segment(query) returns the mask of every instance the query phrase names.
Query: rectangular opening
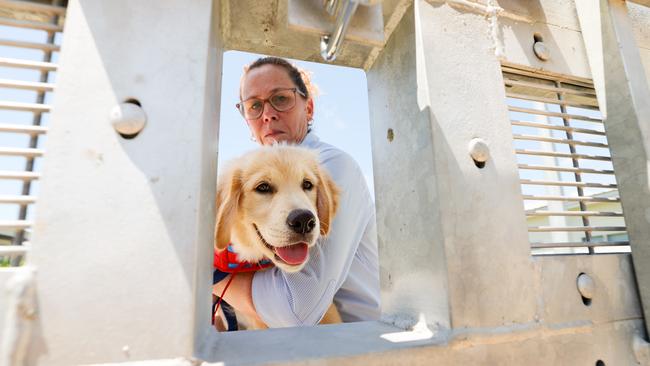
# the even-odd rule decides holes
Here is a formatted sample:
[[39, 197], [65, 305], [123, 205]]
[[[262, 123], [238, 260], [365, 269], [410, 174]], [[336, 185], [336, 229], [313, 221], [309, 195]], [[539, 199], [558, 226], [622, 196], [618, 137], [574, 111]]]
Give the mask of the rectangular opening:
[[512, 65], [502, 65], [503, 73], [525, 206], [532, 255], [618, 253], [630, 251], [624, 218], [602, 116], [599, 110], [595, 90], [592, 81], [545, 73], [541, 74]]
[[[313, 122], [308, 136], [316, 135], [321, 141], [337, 148], [352, 157], [359, 167], [360, 178], [369, 190], [369, 201], [374, 201], [373, 175], [366, 76], [363, 70], [331, 65], [289, 60], [300, 68], [310, 73], [311, 83], [315, 86]], [[264, 55], [253, 54], [235, 51], [224, 52], [223, 62], [218, 165], [220, 175], [227, 162], [246, 152], [260, 147], [252, 133], [247, 121], [236, 107], [240, 100], [240, 84], [243, 68]], [[375, 229], [369, 229], [373, 234], [363, 233], [349, 268], [346, 272], [354, 273], [350, 280], [344, 278], [341, 283], [330, 283], [326, 292], [330, 291], [331, 286], [335, 287], [334, 301], [345, 322], [360, 320], [374, 320], [378, 318], [379, 313], [367, 314], [366, 318], [357, 319], [363, 312], [353, 307], [364, 307], [351, 303], [363, 298], [355, 294], [350, 294], [359, 283], [354, 282], [369, 275], [365, 272], [369, 267], [375, 267], [374, 274], [376, 292], [374, 300], [379, 301], [379, 280]], [[367, 235], [374, 235], [373, 244], [365, 242]], [[373, 224], [363, 224], [370, 228], [375, 225], [374, 210], [371, 217]], [[370, 244], [375, 246], [374, 251], [365, 252]], [[349, 210], [347, 203], [341, 203], [342, 210]], [[263, 102], [263, 108], [272, 108], [269, 103]], [[309, 292], [309, 289], [294, 289], [292, 290]], [[268, 95], [259, 95], [260, 98], [268, 98]], [[331, 230], [339, 230], [336, 226]], [[228, 300], [228, 293], [224, 297]]]
[[0, 44], [0, 110], [0, 267], [14, 267], [23, 264], [28, 249], [34, 212], [34, 204], [38, 191], [38, 181], [49, 119], [49, 109], [53, 92], [63, 28], [63, 16], [45, 11], [39, 11], [40, 5], [27, 5], [17, 4], [17, 8], [8, 7], [1, 18], [0, 32], [3, 36]]

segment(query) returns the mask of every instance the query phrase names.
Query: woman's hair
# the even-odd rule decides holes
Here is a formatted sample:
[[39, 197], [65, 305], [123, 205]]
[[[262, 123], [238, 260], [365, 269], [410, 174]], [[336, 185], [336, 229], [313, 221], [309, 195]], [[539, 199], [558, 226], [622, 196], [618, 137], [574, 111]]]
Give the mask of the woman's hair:
[[316, 88], [311, 82], [309, 74], [305, 71], [292, 64], [283, 58], [270, 56], [266, 57], [263, 57], [244, 67], [244, 72], [242, 76], [242, 80], [250, 70], [266, 65], [275, 65], [284, 68], [287, 72], [292, 82], [296, 85], [297, 89], [305, 95], [305, 98], [309, 98], [316, 93]]

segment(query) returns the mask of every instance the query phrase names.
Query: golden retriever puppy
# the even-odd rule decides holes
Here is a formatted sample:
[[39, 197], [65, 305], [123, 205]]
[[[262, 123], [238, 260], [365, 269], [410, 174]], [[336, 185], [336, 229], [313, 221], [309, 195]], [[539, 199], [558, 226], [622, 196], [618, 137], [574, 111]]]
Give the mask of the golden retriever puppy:
[[[316, 244], [317, 238], [328, 235], [331, 222], [337, 210], [339, 190], [329, 175], [320, 165], [316, 151], [293, 146], [281, 145], [264, 147], [250, 152], [231, 162], [220, 176], [217, 185], [217, 208], [215, 234], [215, 250], [220, 251], [225, 250], [230, 243], [240, 262], [258, 263], [264, 260], [270, 260], [277, 267], [286, 272], [296, 272], [302, 270], [309, 258], [309, 249]], [[331, 323], [340, 322], [340, 316], [332, 304], [321, 323]], [[255, 328], [265, 326], [255, 324]]]

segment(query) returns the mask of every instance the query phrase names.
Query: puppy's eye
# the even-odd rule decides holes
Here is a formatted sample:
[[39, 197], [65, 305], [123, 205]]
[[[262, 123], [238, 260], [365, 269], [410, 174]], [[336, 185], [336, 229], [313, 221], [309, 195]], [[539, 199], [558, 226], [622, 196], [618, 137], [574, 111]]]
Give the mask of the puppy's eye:
[[255, 191], [259, 193], [267, 194], [272, 192], [272, 188], [271, 187], [268, 183], [264, 182], [262, 182], [255, 187]]
[[305, 190], [311, 190], [313, 188], [313, 184], [308, 180], [304, 180], [302, 184], [302, 188]]

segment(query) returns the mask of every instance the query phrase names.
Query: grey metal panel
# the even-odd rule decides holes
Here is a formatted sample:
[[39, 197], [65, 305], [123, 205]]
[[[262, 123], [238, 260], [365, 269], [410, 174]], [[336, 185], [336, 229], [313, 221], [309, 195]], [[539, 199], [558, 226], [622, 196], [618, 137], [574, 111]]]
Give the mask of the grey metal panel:
[[[210, 330], [210, 304], [216, 171], [221, 52], [217, 2], [210, 0], [185, 1], [181, 0], [115, 1], [105, 2], [79, 0], [71, 2], [68, 11], [55, 98], [48, 137], [48, 154], [40, 187], [38, 214], [35, 220], [31, 264], [38, 268], [37, 276], [39, 309], [27, 364], [62, 365], [193, 356], [196, 347]], [[127, 140], [119, 136], [109, 121], [110, 109], [130, 98], [138, 99], [148, 117], [147, 127], [135, 138]]]
[[[590, 54], [590, 63], [594, 64], [603, 59], [604, 73], [593, 77], [604, 77], [604, 90], [606, 97], [606, 109], [605, 124], [631, 244], [635, 273], [644, 313], [646, 320], [650, 315], [650, 239], [650, 173], [648, 163], [650, 159], [650, 129], [647, 123], [650, 119], [650, 92], [638, 49], [636, 45], [625, 2], [621, 0], [600, 0], [600, 14], [587, 13], [586, 9], [581, 15], [585, 20], [584, 24], [601, 22], [602, 32], [603, 55]], [[597, 36], [600, 29], [585, 28], [582, 32], [590, 32]]]

